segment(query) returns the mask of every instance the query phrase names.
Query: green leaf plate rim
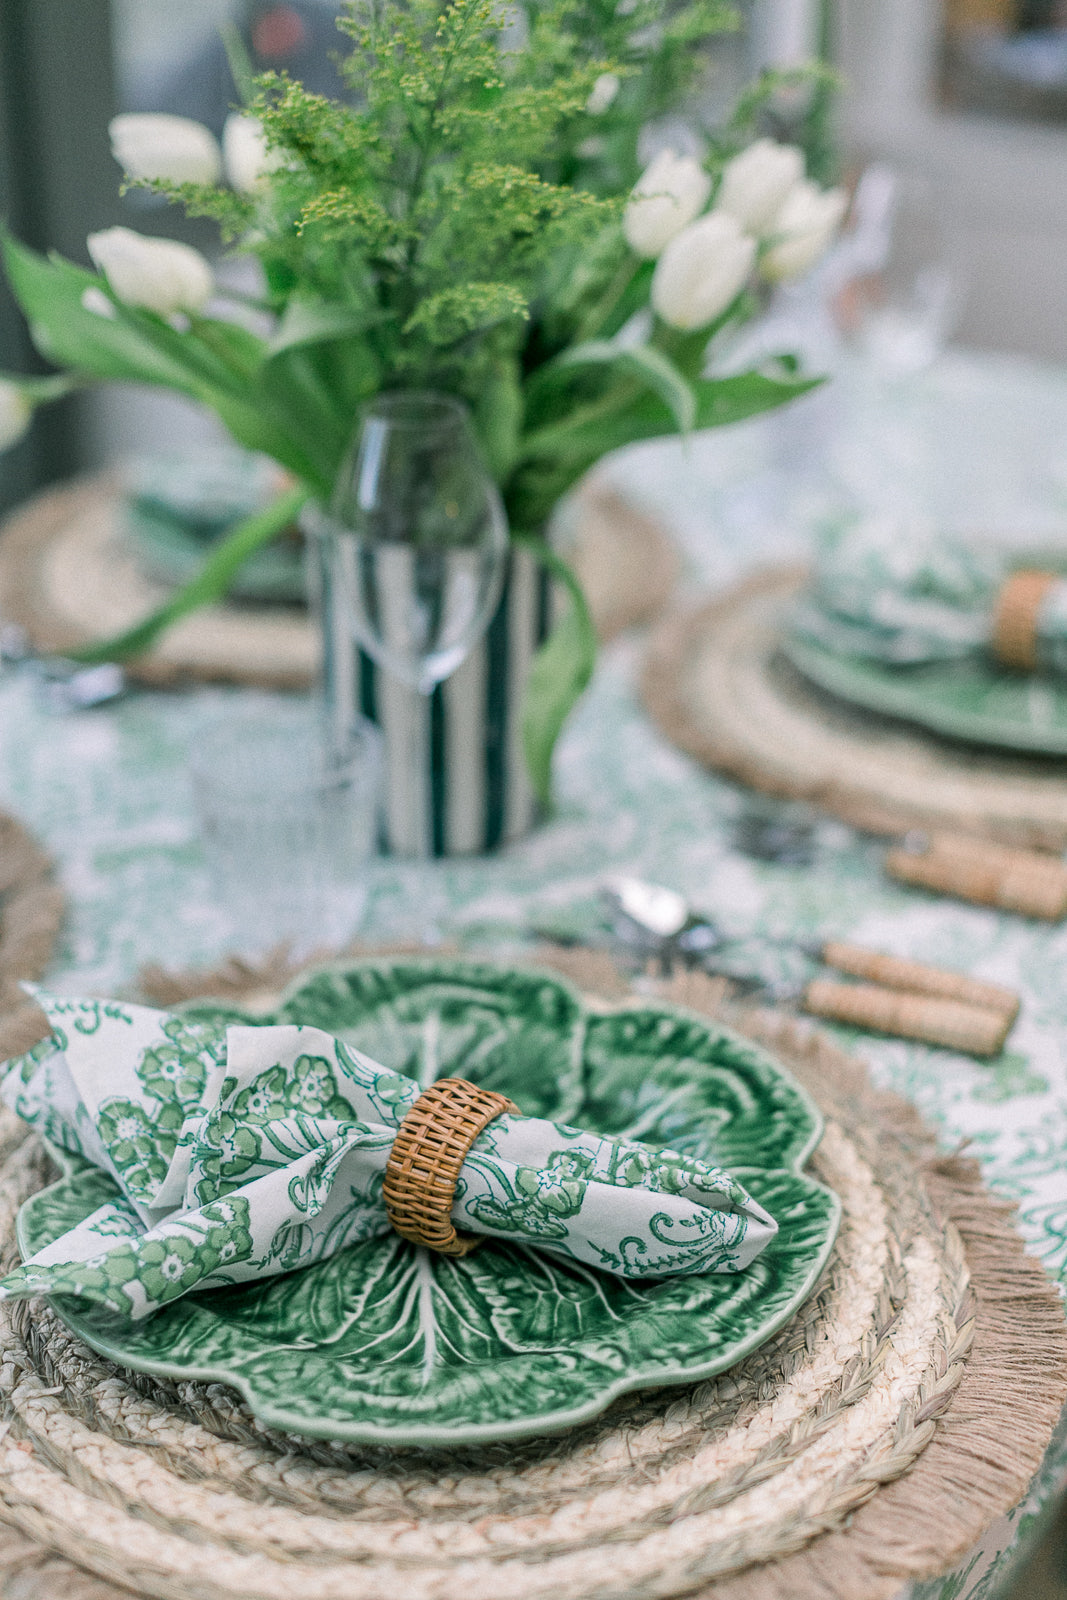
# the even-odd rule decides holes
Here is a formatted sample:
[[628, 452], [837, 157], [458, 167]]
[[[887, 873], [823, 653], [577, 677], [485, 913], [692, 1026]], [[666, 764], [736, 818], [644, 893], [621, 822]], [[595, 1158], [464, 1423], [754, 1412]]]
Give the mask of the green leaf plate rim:
[[[816, 686], [848, 704], [917, 725], [959, 743], [975, 744], [1020, 753], [1050, 757], [1067, 755], [1067, 713], [1061, 728], [1042, 729], [1006, 716], [959, 709], [938, 698], [937, 676], [927, 666], [921, 691], [909, 667], [893, 667], [838, 654], [812, 641], [783, 632], [777, 645], [793, 667]], [[1048, 679], [1040, 679], [1042, 685], [1063, 701], [1067, 712], [1067, 690]], [[975, 663], [972, 669], [976, 685], [994, 670]], [[957, 678], [968, 663], [958, 661], [946, 664]], [[1021, 675], [1004, 672], [997, 674], [1007, 684]]]
[[[312, 1419], [287, 1411], [262, 1396], [242, 1375], [226, 1367], [141, 1358], [87, 1326], [76, 1298], [46, 1297], [63, 1322], [96, 1353], [124, 1368], [179, 1381], [220, 1382], [237, 1391], [258, 1420], [279, 1432], [346, 1443], [430, 1450], [560, 1434], [595, 1419], [625, 1394], [644, 1389], [673, 1388], [706, 1380], [736, 1365], [776, 1334], [809, 1298], [824, 1270], [838, 1236], [843, 1211], [839, 1195], [804, 1167], [823, 1136], [824, 1117], [815, 1099], [773, 1052], [726, 1025], [684, 1006], [657, 1000], [641, 1003], [589, 1004], [589, 997], [558, 973], [531, 965], [414, 957], [368, 958], [323, 963], [300, 974], [280, 992], [277, 1005], [266, 1013], [255, 1013], [224, 998], [200, 997], [173, 1009], [188, 1012], [214, 1004], [264, 1025], [306, 985], [324, 973], [397, 965], [440, 970], [442, 966], [488, 968], [556, 982], [577, 1000], [588, 1015], [639, 1014], [643, 1011], [665, 1012], [686, 1019], [762, 1057], [791, 1088], [807, 1113], [811, 1127], [787, 1167], [769, 1168], [734, 1165], [729, 1169], [744, 1183], [752, 1173], [786, 1171], [830, 1200], [825, 1236], [788, 1303], [744, 1338], [709, 1361], [628, 1371], [579, 1405], [530, 1417], [442, 1428], [423, 1424], [401, 1427], [339, 1422], [336, 1418]], [[77, 1169], [77, 1161], [45, 1140], [45, 1145], [61, 1172], [60, 1178], [28, 1198], [16, 1214], [16, 1241], [25, 1256], [23, 1212], [67, 1184]]]

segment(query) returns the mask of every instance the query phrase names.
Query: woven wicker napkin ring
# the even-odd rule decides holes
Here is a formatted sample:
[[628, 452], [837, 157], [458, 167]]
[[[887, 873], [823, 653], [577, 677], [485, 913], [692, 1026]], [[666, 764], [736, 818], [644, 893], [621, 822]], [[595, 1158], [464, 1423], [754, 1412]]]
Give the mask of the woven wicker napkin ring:
[[1028, 569], [1015, 571], [1003, 583], [997, 599], [993, 638], [993, 653], [1001, 663], [1016, 670], [1034, 672], [1038, 663], [1038, 618], [1041, 605], [1048, 591], [1061, 580], [1053, 573]]
[[482, 1242], [481, 1236], [459, 1234], [449, 1219], [458, 1177], [471, 1145], [484, 1128], [501, 1114], [519, 1110], [505, 1095], [483, 1089], [461, 1078], [441, 1078], [422, 1093], [401, 1122], [387, 1161], [383, 1190], [389, 1220], [395, 1230], [409, 1241], [450, 1256], [465, 1256]]

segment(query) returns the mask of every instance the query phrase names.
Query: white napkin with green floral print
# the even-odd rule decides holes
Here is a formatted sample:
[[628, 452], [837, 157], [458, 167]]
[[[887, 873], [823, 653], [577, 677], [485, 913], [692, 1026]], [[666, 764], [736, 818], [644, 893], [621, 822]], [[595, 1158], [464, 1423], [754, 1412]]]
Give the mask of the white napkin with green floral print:
[[[990, 649], [998, 592], [1011, 571], [1025, 563], [988, 543], [951, 537], [931, 526], [903, 525], [893, 518], [869, 517], [836, 533], [817, 559], [808, 590], [793, 609], [793, 632], [841, 655], [858, 656], [897, 665], [956, 659]], [[1067, 577], [1048, 590], [1037, 616], [1037, 654], [1041, 670], [1067, 674]]]
[[[390, 1231], [381, 1192], [385, 1165], [397, 1127], [422, 1090], [413, 1079], [391, 1072], [322, 1030], [297, 1025], [225, 1026], [125, 1004], [35, 994], [51, 1022], [52, 1036], [7, 1067], [0, 1089], [4, 1100], [57, 1146], [83, 1156], [112, 1176], [122, 1192], [0, 1281], [0, 1296], [72, 1295], [100, 1302], [135, 1320], [193, 1289], [215, 1288], [300, 1267], [355, 1242]], [[691, 1158], [576, 1130], [541, 1119], [504, 1114], [476, 1138], [460, 1175], [452, 1217], [459, 1229], [532, 1244], [628, 1278], [742, 1270], [776, 1233], [776, 1223], [729, 1174]]]

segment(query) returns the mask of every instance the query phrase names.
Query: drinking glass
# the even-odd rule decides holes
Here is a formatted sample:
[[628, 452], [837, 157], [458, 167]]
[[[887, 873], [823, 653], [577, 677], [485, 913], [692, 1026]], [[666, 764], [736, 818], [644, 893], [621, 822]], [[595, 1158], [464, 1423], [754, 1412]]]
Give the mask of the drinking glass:
[[190, 767], [201, 838], [219, 901], [230, 915], [242, 948], [257, 950], [286, 940], [301, 954], [350, 939], [359, 925], [367, 899], [369, 862], [377, 847], [381, 767], [380, 736], [371, 723], [352, 727], [345, 754], [327, 745], [319, 718], [308, 704], [280, 706], [251, 702], [215, 719], [197, 735], [190, 749]]
[[[406, 771], [413, 798], [419, 791], [418, 775], [429, 757], [430, 698], [435, 687], [457, 668], [486, 631], [499, 602], [508, 556], [507, 524], [500, 497], [481, 460], [465, 405], [451, 397], [428, 390], [383, 394], [368, 406], [354, 447], [339, 476], [327, 523], [334, 543], [333, 572], [353, 638], [372, 659], [413, 693], [412, 715], [406, 719], [408, 749], [398, 766], [390, 761], [391, 776]], [[414, 855], [433, 855], [428, 809], [416, 804]]]
[[839, 244], [830, 268], [841, 284], [836, 307], [845, 331], [879, 372], [890, 378], [907, 377], [927, 369], [940, 354], [958, 321], [963, 291], [957, 266], [949, 262], [944, 231], [932, 191], [923, 178], [879, 163], [870, 165], [859, 179], [852, 205], [852, 225]]
[[366, 411], [356, 447], [341, 472], [331, 506], [331, 517], [343, 539], [343, 566], [353, 631], [360, 645], [387, 670], [425, 696], [454, 671], [486, 629], [499, 599], [507, 552], [507, 526], [500, 498], [480, 459], [465, 407], [452, 397], [425, 391], [381, 395]]

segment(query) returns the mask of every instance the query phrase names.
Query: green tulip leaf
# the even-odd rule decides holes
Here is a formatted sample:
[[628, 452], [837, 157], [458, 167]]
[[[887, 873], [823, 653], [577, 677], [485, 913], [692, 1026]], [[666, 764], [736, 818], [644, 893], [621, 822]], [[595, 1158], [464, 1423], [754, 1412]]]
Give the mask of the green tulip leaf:
[[622, 347], [610, 340], [591, 340], [564, 352], [553, 365], [557, 372], [564, 372], [583, 367], [609, 367], [628, 379], [634, 379], [658, 396], [667, 406], [679, 431], [687, 434], [695, 424], [697, 412], [697, 399], [693, 387], [671, 359], [661, 351], [649, 345]]
[[509, 358], [498, 365], [483, 388], [473, 407], [475, 429], [482, 447], [488, 469], [498, 483], [506, 481], [518, 457], [524, 402], [517, 361]]
[[237, 26], [231, 22], [226, 22], [219, 30], [226, 53], [229, 67], [241, 104], [245, 106], [251, 105], [257, 96], [256, 68]]
[[[271, 394], [258, 383], [265, 347], [255, 335], [233, 323], [197, 317], [191, 329], [182, 332], [151, 312], [124, 306], [109, 293], [104, 279], [57, 256], [45, 258], [6, 236], [2, 239], [4, 260], [14, 293], [27, 317], [35, 343], [43, 355], [83, 376], [138, 382], [175, 389], [210, 405], [242, 446], [268, 454], [328, 493], [336, 459], [320, 417], [308, 425], [308, 397], [304, 393], [287, 406], [285, 393]], [[83, 302], [87, 289], [105, 297], [112, 307], [113, 316], [87, 309]]]
[[[676, 432], [674, 416], [658, 395], [644, 392], [610, 410], [602, 398], [574, 409], [569, 416], [526, 435], [521, 453], [526, 461], [550, 461], [557, 470], [566, 464], [573, 473], [572, 481], [609, 451], [651, 438]], [[756, 370], [727, 377], [697, 380], [693, 386], [696, 397], [695, 430], [726, 425], [777, 407], [821, 385], [823, 378], [789, 378]]]
[[[6, 235], [2, 239], [4, 265], [14, 294], [27, 319], [35, 346], [48, 359], [97, 378], [143, 382], [177, 389], [194, 397], [203, 393], [199, 375], [145, 333], [108, 292], [105, 279], [54, 254], [45, 258]], [[113, 317], [85, 308], [82, 297], [91, 289], [106, 296], [113, 306]]]
[[229, 372], [242, 383], [254, 381], [261, 370], [269, 351], [263, 339], [238, 323], [210, 318], [196, 317], [192, 323], [192, 336], [225, 365]]
[[214, 549], [197, 575], [173, 594], [170, 599], [140, 622], [121, 634], [67, 651], [72, 659], [88, 663], [124, 660], [147, 651], [165, 629], [191, 611], [224, 598], [237, 571], [253, 553], [291, 523], [309, 497], [309, 490], [299, 484], [265, 508], [254, 513], [235, 526]]
[[543, 540], [518, 538], [515, 542], [532, 553], [567, 590], [568, 605], [553, 630], [534, 657], [526, 685], [521, 714], [523, 746], [529, 775], [538, 800], [547, 807], [551, 801], [551, 767], [553, 750], [566, 719], [591, 678], [596, 659], [597, 635], [582, 588], [568, 564]]
[[757, 369], [731, 376], [701, 380], [695, 385], [698, 399], [696, 428], [712, 428], [743, 420], [793, 400], [821, 386], [826, 381], [822, 376], [791, 376], [783, 363], [779, 375]]
[[326, 302], [293, 298], [288, 304], [269, 343], [269, 354], [275, 356], [293, 348], [353, 337], [391, 318], [388, 312]]

